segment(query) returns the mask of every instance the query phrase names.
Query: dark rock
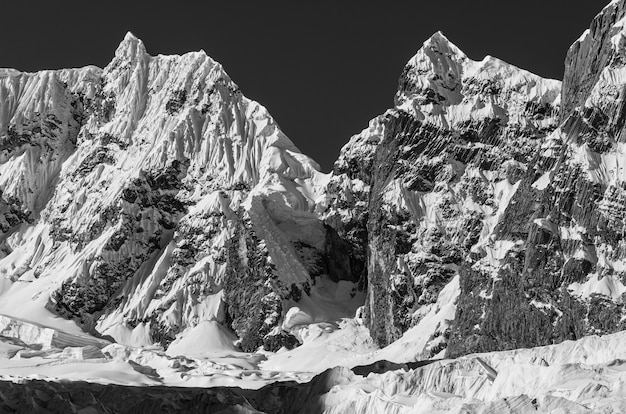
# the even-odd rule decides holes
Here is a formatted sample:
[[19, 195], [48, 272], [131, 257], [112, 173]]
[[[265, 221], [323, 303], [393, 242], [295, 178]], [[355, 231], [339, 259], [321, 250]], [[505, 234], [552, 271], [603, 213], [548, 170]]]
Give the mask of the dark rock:
[[173, 94], [171, 98], [166, 102], [165, 108], [169, 115], [173, 115], [179, 112], [184, 105], [187, 99], [187, 94], [186, 90], [176, 90]]

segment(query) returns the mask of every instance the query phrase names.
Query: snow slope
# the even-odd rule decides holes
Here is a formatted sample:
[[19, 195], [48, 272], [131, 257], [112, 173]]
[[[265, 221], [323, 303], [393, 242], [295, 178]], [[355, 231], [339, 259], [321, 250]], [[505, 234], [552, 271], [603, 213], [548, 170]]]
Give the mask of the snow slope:
[[361, 413], [392, 412], [491, 412], [495, 413], [554, 412], [597, 412], [618, 413], [626, 409], [624, 386], [624, 332], [600, 337], [594, 336], [550, 346], [502, 352], [475, 354], [452, 360], [437, 360], [424, 366], [411, 368], [408, 364], [379, 363], [366, 374], [357, 374], [347, 368], [357, 365], [368, 365], [386, 356], [399, 361], [406, 356], [406, 349], [391, 346], [379, 351], [372, 351], [372, 344], [364, 328], [353, 321], [345, 321], [339, 330], [332, 332], [321, 325], [312, 325], [303, 345], [295, 350], [266, 356], [260, 354], [246, 355], [232, 351], [232, 337], [228, 334], [217, 334], [220, 329], [216, 324], [206, 323], [198, 325], [185, 340], [198, 340], [204, 335], [225, 353], [190, 357], [176, 357], [157, 350], [131, 348], [116, 344], [75, 347], [70, 346], [63, 349], [33, 350], [23, 343], [4, 343], [0, 371], [1, 379], [23, 382], [27, 379], [66, 380], [84, 380], [96, 383], [149, 386], [162, 385], [192, 387], [237, 386], [255, 390], [278, 381], [315, 382], [314, 375], [330, 367], [338, 366], [324, 388], [315, 393], [311, 392], [309, 400], [299, 402], [303, 412], [320, 406], [323, 412]]

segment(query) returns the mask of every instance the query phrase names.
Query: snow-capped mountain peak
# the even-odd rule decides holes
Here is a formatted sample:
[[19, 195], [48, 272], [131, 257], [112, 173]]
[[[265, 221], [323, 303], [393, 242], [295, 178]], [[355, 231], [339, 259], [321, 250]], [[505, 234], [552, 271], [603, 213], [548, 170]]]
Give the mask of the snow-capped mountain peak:
[[423, 62], [427, 59], [431, 61], [431, 65], [435, 67], [438, 65], [445, 65], [445, 60], [461, 62], [468, 57], [440, 31], [437, 31], [429, 38], [424, 42], [422, 47], [413, 58], [408, 61], [417, 67], [421, 66], [419, 62]]
[[427, 40], [416, 54], [410, 59], [405, 68], [403, 74], [407, 80], [401, 79], [396, 101], [401, 103], [415, 95], [427, 91], [433, 91], [425, 97], [425, 102], [445, 101], [449, 103], [459, 102], [459, 84], [461, 77], [464, 63], [467, 59], [466, 55], [440, 32], [436, 32]]
[[[525, 126], [527, 104], [551, 106], [550, 112], [555, 113], [559, 105], [560, 81], [544, 79], [491, 56], [487, 56], [479, 62], [469, 58], [440, 32], [437, 32], [423, 44], [422, 48], [409, 60], [400, 78], [396, 101], [397, 107], [414, 114], [417, 118], [446, 129], [454, 129], [458, 126], [489, 119], [497, 119], [503, 124]], [[540, 128], [547, 128], [547, 120]]]
[[125, 34], [124, 38], [117, 48], [115, 52], [115, 58], [119, 59], [123, 59], [131, 61], [139, 58], [143, 58], [147, 54], [146, 49], [143, 42], [132, 33], [130, 31]]
[[[246, 98], [220, 65], [202, 52], [150, 57], [141, 41], [129, 33], [121, 43], [111, 63], [102, 70], [61, 71], [22, 75], [26, 83], [7, 78], [1, 83], [4, 162], [1, 166], [8, 215], [2, 229], [7, 245], [0, 267], [8, 275], [2, 285], [0, 312], [27, 318], [33, 308], [13, 306], [40, 289], [46, 292], [34, 306], [44, 313], [43, 307], [78, 322], [86, 329], [106, 334], [128, 344], [170, 343], [178, 332], [203, 320], [225, 321], [225, 308], [247, 347], [260, 345], [281, 322], [281, 312], [268, 320], [263, 312], [275, 312], [290, 293], [313, 282], [292, 243], [305, 243], [308, 254], [327, 255], [325, 226], [310, 213], [324, 181], [316, 163], [301, 153], [286, 137], [263, 106]], [[235, 286], [222, 289], [226, 279], [239, 277], [233, 266], [241, 272], [253, 271], [260, 284], [252, 289], [254, 301], [245, 306], [234, 298]], [[258, 325], [249, 326], [248, 309], [270, 305], [270, 309], [257, 311]], [[258, 260], [249, 264], [245, 252], [258, 255]], [[280, 222], [292, 222], [295, 228], [276, 227]], [[298, 234], [297, 228], [309, 228], [309, 234]], [[194, 285], [191, 296], [182, 293]], [[21, 280], [32, 280], [27, 289]], [[242, 243], [248, 247], [230, 249]]]

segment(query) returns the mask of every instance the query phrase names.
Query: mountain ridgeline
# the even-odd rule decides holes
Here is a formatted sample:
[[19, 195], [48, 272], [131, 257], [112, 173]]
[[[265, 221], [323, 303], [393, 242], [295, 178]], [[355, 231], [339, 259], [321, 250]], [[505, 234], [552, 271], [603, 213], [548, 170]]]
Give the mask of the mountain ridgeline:
[[[410, 330], [418, 330], [423, 340], [415, 345], [413, 360], [544, 345], [625, 329], [626, 249], [626, 99], [626, 0], [606, 6], [567, 53], [564, 82], [545, 79], [490, 56], [475, 62], [439, 32], [427, 40], [402, 71], [393, 107], [373, 120], [343, 148], [332, 172], [326, 175], [283, 134], [265, 107], [245, 97], [219, 64], [200, 51], [178, 56], [149, 56], [140, 40], [128, 33], [108, 66], [29, 73], [0, 68], [0, 313], [24, 318], [43, 309], [78, 323], [85, 331], [134, 346], [158, 344], [165, 348], [203, 321], [214, 321], [238, 335], [241, 350], [295, 348], [299, 343], [298, 325], [361, 316], [378, 346], [390, 345]], [[329, 286], [341, 287], [346, 295], [328, 295]]]

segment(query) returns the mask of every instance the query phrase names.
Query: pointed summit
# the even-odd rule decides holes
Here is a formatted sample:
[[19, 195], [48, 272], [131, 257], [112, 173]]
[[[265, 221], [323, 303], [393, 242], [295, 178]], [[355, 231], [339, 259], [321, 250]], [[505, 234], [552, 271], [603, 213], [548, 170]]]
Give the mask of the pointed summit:
[[427, 39], [424, 43], [425, 46], [435, 47], [439, 48], [440, 47], [443, 49], [448, 48], [452, 48], [457, 50], [462, 53], [458, 47], [449, 40], [441, 31], [437, 31]]
[[131, 73], [138, 66], [143, 73], [146, 73], [148, 64], [150, 58], [142, 41], [129, 31], [116, 49], [114, 59], [104, 68], [104, 73], [108, 78], [109, 74], [113, 78], [117, 78], [125, 85], [129, 78], [127, 77], [119, 77], [119, 71]]
[[436, 31], [430, 38], [426, 40], [416, 54], [408, 61], [407, 65], [415, 68], [420, 72], [433, 72], [437, 73], [441, 71], [448, 72], [451, 68], [457, 75], [461, 65], [469, 58], [463, 52], [444, 35], [441, 31]]
[[[419, 94], [425, 90], [436, 91], [434, 96], [445, 97], [446, 103], [455, 102], [460, 98], [456, 92], [460, 83], [464, 65], [469, 61], [468, 57], [441, 32], [437, 31], [428, 39], [424, 43], [414, 56], [408, 61], [400, 78], [398, 92], [396, 96], [396, 104], [400, 105], [408, 98], [415, 93]], [[430, 102], [434, 100], [424, 98], [424, 102]]]
[[128, 31], [116, 50], [115, 57], [127, 60], [132, 60], [137, 57], [142, 57], [146, 55], [146, 50], [143, 42], [132, 33]]
[[468, 58], [465, 54], [440, 31], [437, 31], [428, 39], [424, 42], [422, 47], [417, 54], [423, 53], [427, 53], [427, 51], [438, 52], [438, 53], [446, 55], [450, 57], [455, 56], [461, 59]]
[[127, 31], [124, 38], [125, 41], [137, 41], [141, 42], [141, 40], [130, 31]]

